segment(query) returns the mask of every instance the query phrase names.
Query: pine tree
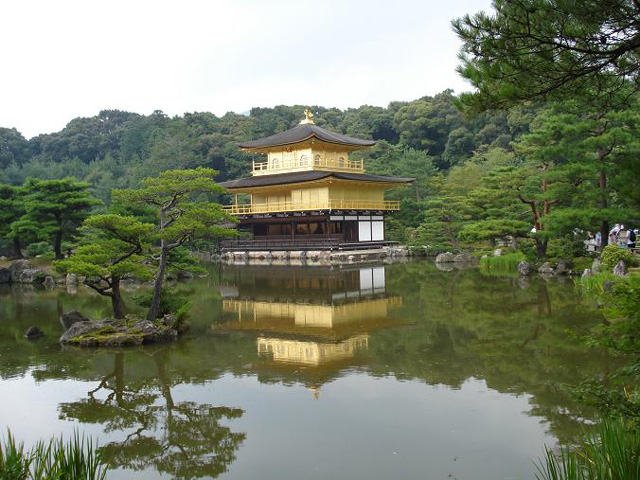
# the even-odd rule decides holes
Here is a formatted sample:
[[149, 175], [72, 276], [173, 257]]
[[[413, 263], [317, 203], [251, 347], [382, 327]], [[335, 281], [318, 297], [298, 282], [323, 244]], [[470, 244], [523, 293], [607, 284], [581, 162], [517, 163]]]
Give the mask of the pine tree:
[[111, 298], [114, 317], [118, 319], [124, 318], [124, 305], [120, 290], [120, 282], [125, 276], [143, 279], [151, 278], [150, 268], [143, 263], [145, 246], [154, 228], [152, 224], [142, 222], [133, 217], [113, 214], [93, 215], [86, 219], [82, 228], [83, 237], [74, 254], [68, 258], [54, 263], [56, 270], [65, 273], [73, 273], [85, 276], [85, 284], [100, 294]]
[[131, 190], [114, 190], [113, 197], [127, 205], [153, 208], [157, 214], [155, 233], [150, 237], [159, 243], [159, 251], [157, 256], [158, 268], [155, 276], [153, 297], [147, 316], [147, 320], [154, 320], [159, 316], [162, 290], [170, 252], [186, 243], [200, 239], [211, 239], [234, 234], [224, 225], [233, 221], [232, 217], [224, 211], [219, 204], [205, 201], [197, 202], [197, 197], [202, 194], [212, 194], [225, 192], [223, 188], [215, 184], [213, 180], [217, 172], [213, 170], [200, 167], [196, 169], [176, 170], [165, 171], [157, 177], [145, 178], [142, 182], [142, 188]]
[[80, 182], [69, 177], [58, 180], [44, 180], [28, 179], [24, 186], [24, 207], [27, 214], [20, 219], [19, 231], [37, 231], [40, 238], [52, 238], [53, 248], [57, 259], [63, 258], [62, 249], [62, 240], [73, 238], [82, 222], [89, 216], [91, 208], [100, 203], [91, 197], [88, 192], [89, 184]]
[[21, 217], [24, 213], [22, 198], [22, 194], [23, 190], [19, 187], [4, 184], [0, 184], [0, 237], [9, 241], [13, 244], [14, 258], [22, 258], [21, 247], [21, 238], [19, 234], [16, 230], [11, 228], [11, 225]]

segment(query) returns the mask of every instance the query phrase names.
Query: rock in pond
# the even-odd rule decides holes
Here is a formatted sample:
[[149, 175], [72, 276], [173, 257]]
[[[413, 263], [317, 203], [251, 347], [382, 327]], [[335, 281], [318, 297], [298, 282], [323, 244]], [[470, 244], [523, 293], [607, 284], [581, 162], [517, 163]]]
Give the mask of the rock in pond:
[[88, 319], [73, 323], [67, 331], [60, 338], [60, 343], [84, 347], [95, 347], [99, 346], [114, 347], [133, 346], [151, 343], [175, 340], [179, 334], [176, 329], [163, 324], [163, 321], [153, 322], [146, 320], [140, 320], [129, 326], [122, 320], [104, 318], [106, 319]]
[[44, 335], [44, 331], [43, 333], [39, 328], [35, 326], [31, 326], [25, 331], [24, 335], [26, 339], [32, 340], [40, 337]]
[[44, 287], [48, 290], [50, 290], [54, 288], [56, 284], [52, 276], [46, 276], [44, 279], [43, 283]]
[[456, 263], [461, 263], [469, 265], [473, 265], [477, 264], [477, 258], [472, 255], [468, 253], [462, 253], [458, 254], [453, 257], [453, 262]]
[[522, 276], [527, 276], [529, 275], [531, 271], [531, 267], [529, 263], [525, 261], [522, 261], [518, 264], [517, 269], [518, 273]]
[[437, 255], [435, 259], [435, 263], [451, 263], [454, 261], [454, 257], [453, 253], [449, 252], [445, 252]]
[[554, 273], [558, 275], [561, 275], [569, 273], [568, 272], [567, 266], [565, 262], [561, 260], [559, 260], [556, 264], [555, 266]]
[[89, 321], [89, 319], [76, 310], [73, 310], [60, 316], [60, 321], [64, 329], [67, 330], [74, 324], [78, 322], [84, 322]]

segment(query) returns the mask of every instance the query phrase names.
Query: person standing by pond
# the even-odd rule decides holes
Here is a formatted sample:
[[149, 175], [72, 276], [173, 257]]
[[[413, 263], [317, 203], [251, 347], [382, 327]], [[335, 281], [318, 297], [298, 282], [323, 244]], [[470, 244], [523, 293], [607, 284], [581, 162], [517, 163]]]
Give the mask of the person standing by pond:
[[627, 244], [627, 248], [631, 249], [635, 249], [636, 247], [636, 232], [633, 228], [629, 228], [626, 242]]

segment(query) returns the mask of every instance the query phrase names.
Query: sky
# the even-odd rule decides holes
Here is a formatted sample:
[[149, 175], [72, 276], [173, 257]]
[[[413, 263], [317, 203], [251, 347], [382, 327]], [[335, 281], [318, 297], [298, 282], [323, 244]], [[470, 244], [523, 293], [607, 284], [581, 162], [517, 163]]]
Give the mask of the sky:
[[27, 139], [38, 134], [59, 131], [73, 118], [92, 116], [107, 108], [147, 114], [160, 109], [170, 116], [205, 110], [221, 116], [230, 111], [241, 113], [253, 108], [297, 104], [344, 108], [368, 105], [386, 106], [393, 100], [412, 100], [450, 88], [458, 93], [472, 88], [455, 71], [460, 42], [450, 27], [451, 20], [464, 14], [490, 10], [490, 0], [267, 0], [176, 0], [172, 1], [120, 0], [12, 0], [0, 2], [0, 127], [17, 128]]

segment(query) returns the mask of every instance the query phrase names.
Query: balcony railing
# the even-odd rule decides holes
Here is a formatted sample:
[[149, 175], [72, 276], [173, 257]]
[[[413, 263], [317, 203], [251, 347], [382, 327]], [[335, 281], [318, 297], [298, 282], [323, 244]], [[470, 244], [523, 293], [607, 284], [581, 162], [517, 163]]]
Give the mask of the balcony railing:
[[245, 214], [278, 213], [317, 210], [380, 210], [389, 211], [400, 210], [400, 202], [392, 200], [376, 201], [354, 200], [325, 200], [321, 201], [295, 202], [288, 201], [273, 203], [263, 203], [236, 205], [232, 205], [223, 207], [230, 213], [237, 215]]
[[255, 176], [295, 170], [307, 168], [330, 169], [334, 171], [356, 172], [361, 173], [364, 171], [363, 160], [337, 159], [334, 158], [330, 159], [324, 158], [312, 159], [297, 159], [280, 160], [277, 162], [253, 162], [253, 175]]

